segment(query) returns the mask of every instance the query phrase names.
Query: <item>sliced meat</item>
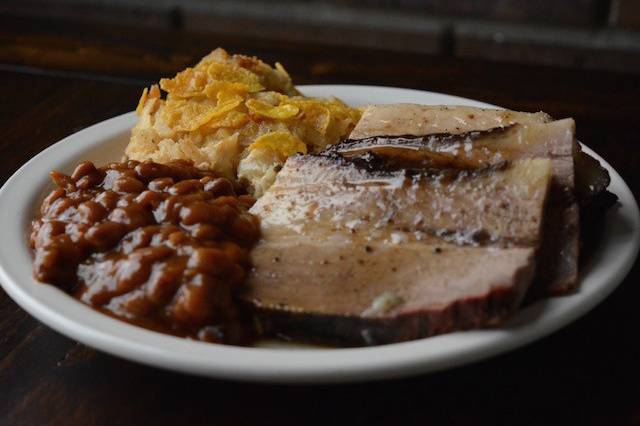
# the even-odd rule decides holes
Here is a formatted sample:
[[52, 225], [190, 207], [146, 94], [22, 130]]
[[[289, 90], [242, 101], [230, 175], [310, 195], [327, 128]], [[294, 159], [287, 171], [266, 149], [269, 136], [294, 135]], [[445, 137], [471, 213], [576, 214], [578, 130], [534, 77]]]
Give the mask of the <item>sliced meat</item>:
[[247, 290], [241, 297], [255, 309], [262, 324], [267, 330], [302, 338], [349, 345], [380, 344], [418, 338], [454, 330], [491, 325], [500, 322], [516, 309], [531, 281], [535, 268], [535, 253], [540, 240], [544, 207], [551, 175], [551, 162], [547, 159], [524, 159], [470, 171], [393, 169], [384, 159], [369, 154], [358, 158], [344, 158], [338, 155], [314, 156], [297, 156], [289, 158], [273, 186], [250, 210], [261, 217], [263, 239], [252, 252], [253, 271], [248, 275]]
[[[553, 175], [549, 204], [535, 285], [531, 290], [535, 295], [562, 294], [572, 291], [577, 286], [579, 243], [579, 211], [575, 194], [574, 159], [579, 151], [574, 135], [575, 123], [570, 119], [549, 122], [550, 117], [543, 113], [527, 113], [466, 107], [437, 107], [406, 104], [367, 107], [361, 120], [349, 138], [370, 138], [382, 135], [402, 135], [404, 139], [412, 139], [408, 136], [434, 136], [422, 138], [421, 150], [434, 151], [441, 157], [444, 149], [435, 147], [439, 144], [429, 140], [440, 140], [440, 146], [458, 144], [461, 148], [451, 156], [458, 163], [463, 161], [484, 164], [495, 162], [494, 154], [501, 154], [503, 158], [542, 157], [551, 158]], [[443, 142], [443, 131], [458, 133], [458, 138], [448, 136], [449, 141]], [[507, 129], [485, 132], [476, 132], [490, 129], [496, 125], [508, 125]], [[425, 120], [421, 126], [420, 120]]]
[[542, 221], [542, 202], [546, 192], [550, 163], [547, 159], [524, 160], [474, 171], [433, 170], [422, 173], [404, 170], [389, 170], [374, 161], [353, 161], [335, 156], [297, 156], [289, 159], [271, 189], [256, 202], [251, 212], [260, 216], [263, 239], [268, 242], [292, 236], [315, 239], [333, 238], [348, 242], [361, 237], [364, 241], [423, 240], [433, 237], [463, 244], [537, 245]]
[[[366, 108], [361, 119], [350, 135], [351, 139], [360, 139], [378, 135], [392, 136], [415, 135], [425, 135], [441, 133], [456, 134], [507, 127], [513, 124], [527, 124], [546, 123], [554, 120], [549, 115], [543, 112], [532, 113], [461, 106], [430, 106], [411, 104], [390, 104], [386, 105], [373, 105]], [[606, 190], [610, 182], [608, 173], [597, 160], [581, 150], [575, 157], [575, 188], [580, 206], [586, 208], [594, 206], [600, 207], [599, 212], [605, 211], [617, 198]]]
[[524, 124], [545, 123], [553, 120], [548, 114], [542, 112], [531, 113], [460, 106], [445, 106], [441, 105], [431, 106], [412, 104], [389, 104], [387, 105], [373, 105], [366, 108], [358, 124], [351, 133], [350, 138], [359, 139], [379, 135], [395, 136], [406, 135], [424, 135], [436, 133], [464, 133], [476, 130], [486, 130], [498, 127], [504, 127], [517, 123]]
[[451, 244], [404, 243], [395, 245], [376, 243], [369, 245], [339, 242], [324, 240], [295, 239], [259, 245], [251, 256], [256, 267], [249, 281], [251, 291], [244, 296], [255, 311], [262, 327], [269, 332], [287, 335], [295, 339], [340, 345], [357, 346], [390, 343], [415, 339], [452, 331], [499, 324], [517, 309], [534, 273], [535, 250], [531, 248], [495, 248], [461, 247]]

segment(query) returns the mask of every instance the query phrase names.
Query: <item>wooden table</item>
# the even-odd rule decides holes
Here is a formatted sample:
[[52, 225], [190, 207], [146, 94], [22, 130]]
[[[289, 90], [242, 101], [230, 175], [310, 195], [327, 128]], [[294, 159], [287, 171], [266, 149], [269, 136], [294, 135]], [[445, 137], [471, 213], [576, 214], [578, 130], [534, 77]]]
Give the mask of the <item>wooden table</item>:
[[[0, 292], [0, 424], [113, 425], [249, 424], [256, 423], [313, 424], [432, 423], [488, 425], [507, 424], [640, 424], [640, 347], [637, 343], [640, 312], [638, 308], [640, 271], [637, 265], [617, 291], [590, 314], [561, 331], [527, 347], [481, 363], [438, 374], [386, 382], [336, 386], [273, 386], [226, 382], [187, 376], [139, 365], [97, 352], [54, 332], [25, 313], [4, 292]], [[177, 71], [219, 45], [233, 52], [252, 53], [270, 62], [283, 62], [297, 83], [348, 83], [399, 86], [443, 92], [482, 100], [518, 110], [544, 110], [556, 117], [575, 117], [579, 139], [597, 151], [618, 170], [637, 196], [640, 192], [640, 162], [638, 134], [640, 87], [637, 76], [611, 73], [501, 64], [376, 51], [338, 50], [325, 46], [234, 38], [218, 35], [192, 34], [64, 23], [11, 20], [0, 16], [0, 184], [33, 155], [67, 135], [101, 120], [132, 110], [144, 85]]]

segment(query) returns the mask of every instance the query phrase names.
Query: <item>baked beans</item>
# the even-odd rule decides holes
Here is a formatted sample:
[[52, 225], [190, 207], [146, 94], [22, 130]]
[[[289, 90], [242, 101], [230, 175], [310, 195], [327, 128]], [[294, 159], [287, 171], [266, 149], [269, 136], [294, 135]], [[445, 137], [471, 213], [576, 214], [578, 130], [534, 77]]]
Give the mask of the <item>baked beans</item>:
[[40, 281], [53, 284], [73, 294], [85, 303], [124, 320], [156, 330], [211, 341], [234, 344], [247, 344], [252, 334], [234, 300], [234, 295], [241, 285], [250, 266], [249, 251], [259, 238], [259, 221], [247, 211], [255, 200], [247, 195], [239, 195], [240, 189], [236, 184], [211, 172], [195, 168], [191, 162], [177, 161], [167, 164], [131, 161], [110, 164], [100, 168], [87, 161], [78, 165], [70, 176], [51, 171], [51, 177], [56, 186], [42, 203], [39, 217], [33, 221], [30, 243], [35, 252], [34, 275]]

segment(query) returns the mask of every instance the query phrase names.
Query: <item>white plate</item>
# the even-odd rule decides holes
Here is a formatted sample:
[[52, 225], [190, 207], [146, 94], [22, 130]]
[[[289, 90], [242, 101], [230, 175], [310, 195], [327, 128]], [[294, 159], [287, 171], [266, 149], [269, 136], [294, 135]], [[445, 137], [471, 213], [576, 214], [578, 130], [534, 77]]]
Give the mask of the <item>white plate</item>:
[[[602, 245], [584, 270], [580, 290], [574, 295], [541, 301], [521, 311], [505, 326], [495, 329], [459, 332], [410, 342], [365, 348], [331, 349], [281, 344], [266, 348], [243, 348], [204, 343], [165, 335], [129, 325], [96, 312], [52, 286], [36, 283], [31, 274], [31, 257], [26, 242], [30, 220], [49, 183], [48, 172], [53, 169], [68, 172], [80, 161], [88, 159], [101, 164], [119, 159], [136, 119], [134, 113], [128, 113], [92, 126], [64, 139], [37, 155], [15, 173], [0, 190], [0, 280], [7, 293], [22, 307], [36, 318], [59, 332], [88, 345], [117, 356], [163, 368], [219, 378], [269, 382], [345, 382], [398, 377], [441, 370], [484, 359], [526, 344], [551, 333], [583, 315], [606, 297], [624, 278], [636, 258], [640, 239], [640, 217], [633, 195], [618, 173], [589, 149], [584, 150], [602, 161], [613, 179], [610, 188], [620, 199], [621, 207], [609, 211]], [[491, 106], [480, 102], [436, 93], [395, 88], [335, 85], [331, 86], [302, 86], [301, 91], [310, 96], [336, 96], [351, 104], [410, 102], [428, 104], [452, 104], [476, 106]]]

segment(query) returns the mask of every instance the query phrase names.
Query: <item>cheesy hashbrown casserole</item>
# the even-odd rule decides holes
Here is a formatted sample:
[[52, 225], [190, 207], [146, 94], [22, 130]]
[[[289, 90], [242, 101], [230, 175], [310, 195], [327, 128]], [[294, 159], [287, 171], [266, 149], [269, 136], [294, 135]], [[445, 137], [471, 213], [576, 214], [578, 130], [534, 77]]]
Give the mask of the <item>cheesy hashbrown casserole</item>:
[[[238, 179], [245, 184], [253, 195], [259, 197], [273, 182], [277, 173], [288, 157], [297, 153], [317, 152], [349, 135], [360, 117], [360, 111], [349, 107], [336, 98], [322, 99], [305, 97], [296, 90], [287, 72], [278, 62], [273, 68], [255, 57], [229, 54], [219, 47], [192, 68], [187, 68], [170, 79], [161, 79], [160, 84], [144, 90], [137, 109], [138, 122], [132, 130], [131, 139], [125, 151], [127, 158], [139, 161], [150, 160], [161, 163], [184, 159], [193, 161], [197, 167], [213, 170], [231, 179]], [[166, 92], [166, 99], [161, 98], [161, 90]]]

